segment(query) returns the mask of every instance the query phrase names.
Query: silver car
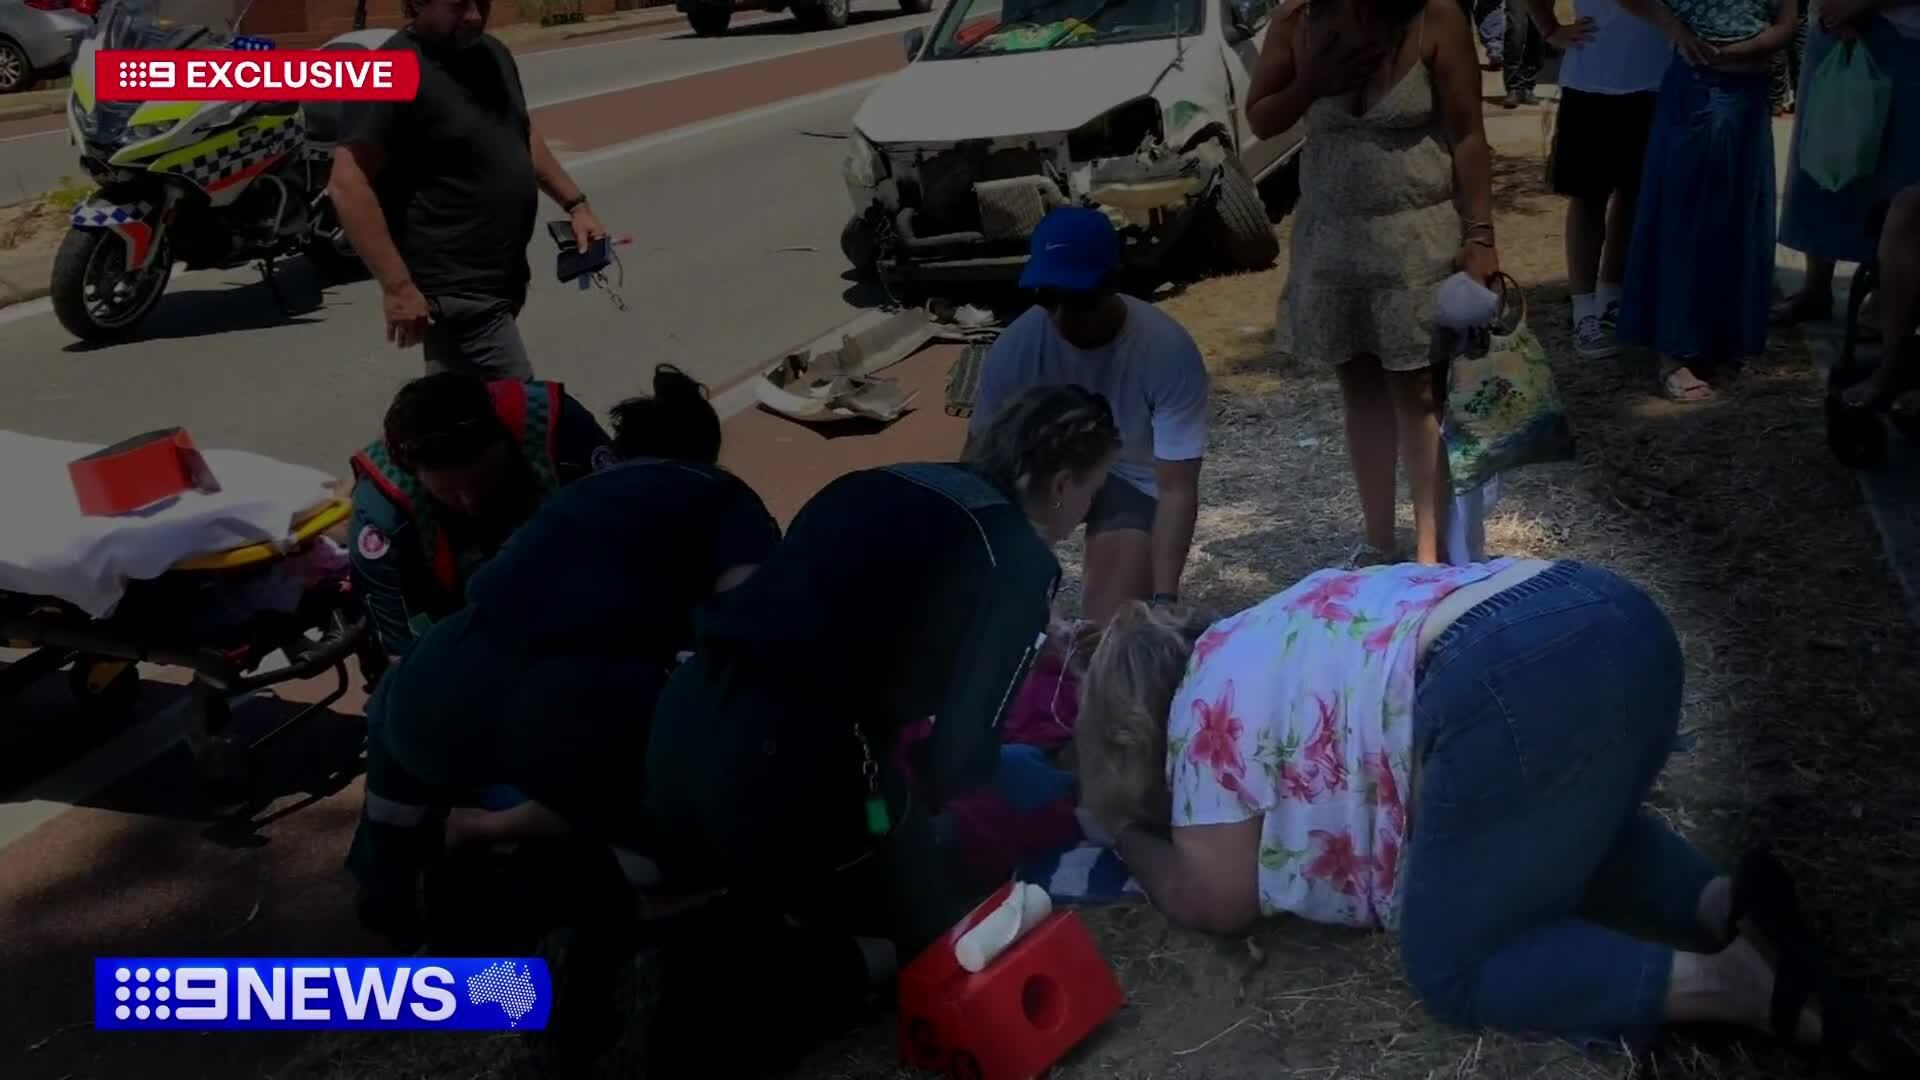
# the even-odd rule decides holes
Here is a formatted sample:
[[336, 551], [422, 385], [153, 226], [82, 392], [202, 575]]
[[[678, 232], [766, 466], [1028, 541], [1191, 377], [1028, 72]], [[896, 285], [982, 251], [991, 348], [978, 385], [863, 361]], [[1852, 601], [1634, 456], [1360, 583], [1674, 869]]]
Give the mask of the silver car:
[[71, 60], [79, 43], [93, 27], [92, 18], [73, 10], [69, 0], [0, 0], [0, 94], [26, 90], [41, 75], [63, 70]]

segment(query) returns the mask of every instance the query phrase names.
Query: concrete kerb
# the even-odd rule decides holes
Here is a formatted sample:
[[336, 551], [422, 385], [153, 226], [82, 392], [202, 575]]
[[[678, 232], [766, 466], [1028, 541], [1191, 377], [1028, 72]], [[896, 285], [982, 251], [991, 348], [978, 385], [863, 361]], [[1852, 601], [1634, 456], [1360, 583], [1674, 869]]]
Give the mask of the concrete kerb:
[[21, 253], [0, 251], [0, 309], [46, 297], [50, 291], [50, 281], [54, 257], [53, 253]]

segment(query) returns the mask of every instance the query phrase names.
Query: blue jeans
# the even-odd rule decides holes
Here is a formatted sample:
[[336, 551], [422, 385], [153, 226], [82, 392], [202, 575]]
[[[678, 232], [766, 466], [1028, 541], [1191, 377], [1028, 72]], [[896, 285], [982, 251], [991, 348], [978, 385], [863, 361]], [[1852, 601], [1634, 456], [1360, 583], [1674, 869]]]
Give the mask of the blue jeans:
[[1453, 1024], [1643, 1047], [1663, 1020], [1674, 948], [1627, 935], [1596, 920], [1626, 922], [1670, 942], [1698, 937], [1697, 901], [1717, 871], [1702, 854], [1641, 807], [1676, 742], [1684, 668], [1676, 637], [1663, 612], [1635, 586], [1602, 569], [1561, 562], [1471, 610], [1439, 635], [1422, 664], [1414, 708], [1415, 792], [1401, 916], [1402, 957], [1410, 981], [1433, 1015]]

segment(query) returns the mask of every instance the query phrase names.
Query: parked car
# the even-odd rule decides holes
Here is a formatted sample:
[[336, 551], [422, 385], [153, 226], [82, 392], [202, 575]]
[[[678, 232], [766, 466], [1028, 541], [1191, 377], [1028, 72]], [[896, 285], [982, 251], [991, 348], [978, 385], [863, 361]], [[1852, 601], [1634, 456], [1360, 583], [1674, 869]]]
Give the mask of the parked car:
[[64, 71], [71, 62], [80, 41], [90, 31], [97, 0], [83, 0], [77, 9], [70, 0], [0, 0], [0, 94], [27, 90], [38, 79]]
[[[676, 9], [687, 16], [692, 29], [699, 36], [716, 36], [726, 33], [735, 10], [778, 12], [790, 9], [796, 20], [809, 29], [838, 29], [846, 26], [849, 20], [851, 0], [676, 0]], [[932, 0], [898, 0], [900, 10], [910, 14], [931, 11]]]
[[1074, 204], [1102, 207], [1121, 227], [1130, 268], [1166, 270], [1183, 261], [1252, 270], [1272, 264], [1279, 248], [1259, 187], [1268, 180], [1283, 191], [1305, 125], [1276, 138], [1258, 140], [1247, 127], [1243, 102], [1276, 0], [949, 0], [930, 30], [907, 33], [908, 65], [874, 91], [855, 114], [843, 174], [854, 211], [842, 234], [842, 248], [857, 273], [903, 281], [1004, 280], [1019, 276], [1032, 228], [1051, 207]]

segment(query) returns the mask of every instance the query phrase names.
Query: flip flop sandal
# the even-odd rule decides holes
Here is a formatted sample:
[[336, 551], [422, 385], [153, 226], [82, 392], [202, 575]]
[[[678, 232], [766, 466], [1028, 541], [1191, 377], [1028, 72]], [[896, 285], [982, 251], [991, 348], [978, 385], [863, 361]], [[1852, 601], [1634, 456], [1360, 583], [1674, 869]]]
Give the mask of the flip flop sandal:
[[[1712, 386], [1692, 373], [1688, 365], [1682, 365], [1663, 374], [1660, 380], [1660, 391], [1663, 397], [1676, 404], [1697, 404], [1712, 401], [1716, 395]], [[1683, 370], [1687, 370], [1689, 377], [1693, 379], [1693, 386], [1676, 386], [1676, 378]]]
[[[1775, 982], [1770, 1007], [1770, 1025], [1776, 1037], [1785, 1043], [1847, 1066], [1862, 1076], [1914, 1076], [1920, 1068], [1920, 1056], [1875, 1019], [1861, 995], [1838, 984], [1829, 973], [1815, 937], [1805, 920], [1790, 873], [1768, 852], [1756, 849], [1747, 853], [1736, 867], [1725, 934], [1728, 941], [1738, 935], [1741, 923], [1748, 920], [1773, 953]], [[1817, 1047], [1807, 1047], [1797, 1039], [1800, 1016], [1810, 1003], [1816, 1003], [1821, 1019], [1821, 1038]]]

